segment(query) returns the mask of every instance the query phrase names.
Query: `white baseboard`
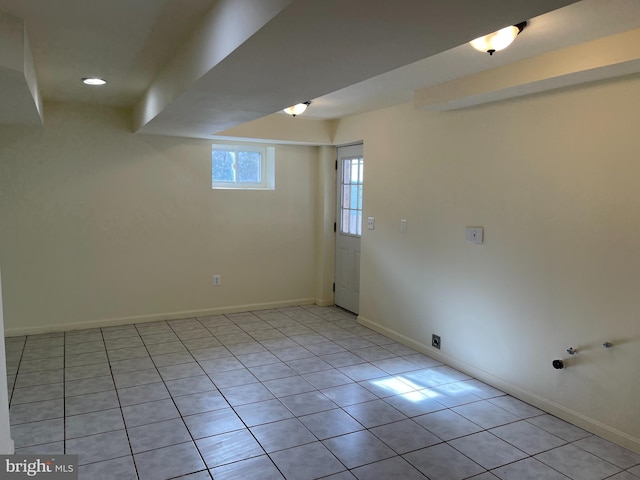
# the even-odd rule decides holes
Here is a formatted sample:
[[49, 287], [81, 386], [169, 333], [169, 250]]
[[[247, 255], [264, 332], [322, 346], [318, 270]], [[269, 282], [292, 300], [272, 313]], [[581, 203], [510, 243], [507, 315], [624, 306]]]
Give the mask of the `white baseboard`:
[[39, 334], [74, 330], [122, 325], [137, 323], [145, 323], [166, 320], [172, 320], [197, 316], [201, 317], [220, 314], [262, 310], [312, 304], [316, 303], [314, 298], [302, 298], [289, 300], [251, 304], [238, 305], [205, 309], [162, 313], [114, 318], [93, 320], [81, 322], [69, 323], [32, 327], [18, 328], [5, 326], [5, 337]]
[[640, 454], [640, 439], [634, 437], [573, 410], [525, 390], [474, 366], [446, 355], [432, 347], [416, 341], [384, 326], [358, 315], [358, 323], [385, 335], [419, 352], [427, 355], [439, 361], [507, 393], [542, 410], [628, 449]]
[[316, 298], [314, 302], [316, 305], [321, 306], [332, 306], [334, 305], [334, 301], [333, 298], [329, 299], [318, 299]]

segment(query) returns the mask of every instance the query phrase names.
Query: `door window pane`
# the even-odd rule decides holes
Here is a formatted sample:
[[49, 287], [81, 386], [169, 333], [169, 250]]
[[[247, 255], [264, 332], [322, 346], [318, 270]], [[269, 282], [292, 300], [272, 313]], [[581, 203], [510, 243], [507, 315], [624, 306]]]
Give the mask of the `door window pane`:
[[341, 200], [341, 233], [356, 236], [360, 236], [362, 231], [362, 203], [363, 181], [363, 157], [355, 157], [342, 159], [342, 165]]

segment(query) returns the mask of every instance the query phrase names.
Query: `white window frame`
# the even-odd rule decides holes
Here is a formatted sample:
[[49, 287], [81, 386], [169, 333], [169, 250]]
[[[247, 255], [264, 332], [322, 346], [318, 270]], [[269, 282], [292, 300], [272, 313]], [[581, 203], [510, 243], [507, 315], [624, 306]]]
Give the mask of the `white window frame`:
[[[256, 145], [249, 146], [237, 145], [225, 145], [213, 144], [212, 148], [211, 163], [212, 189], [261, 190], [275, 190], [275, 147]], [[261, 182], [213, 181], [213, 154], [215, 151], [236, 152], [236, 160], [237, 158], [237, 152], [259, 152], [261, 160]]]

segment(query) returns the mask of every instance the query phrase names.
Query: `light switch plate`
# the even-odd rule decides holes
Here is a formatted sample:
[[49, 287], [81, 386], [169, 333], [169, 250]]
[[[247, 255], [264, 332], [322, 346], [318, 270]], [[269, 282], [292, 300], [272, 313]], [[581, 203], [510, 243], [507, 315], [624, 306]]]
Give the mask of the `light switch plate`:
[[466, 227], [465, 237], [467, 241], [476, 244], [483, 244], [483, 227]]
[[400, 232], [402, 233], [406, 233], [407, 231], [407, 220], [405, 219], [401, 219], [400, 224]]

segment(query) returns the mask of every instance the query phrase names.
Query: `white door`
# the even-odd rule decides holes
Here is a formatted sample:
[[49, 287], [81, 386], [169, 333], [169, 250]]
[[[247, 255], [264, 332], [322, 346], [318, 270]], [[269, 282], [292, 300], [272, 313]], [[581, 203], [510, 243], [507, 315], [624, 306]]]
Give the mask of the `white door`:
[[360, 242], [362, 230], [363, 161], [363, 144], [338, 147], [337, 154], [337, 208], [336, 239], [335, 276], [335, 304], [354, 313], [359, 313], [360, 267]]

